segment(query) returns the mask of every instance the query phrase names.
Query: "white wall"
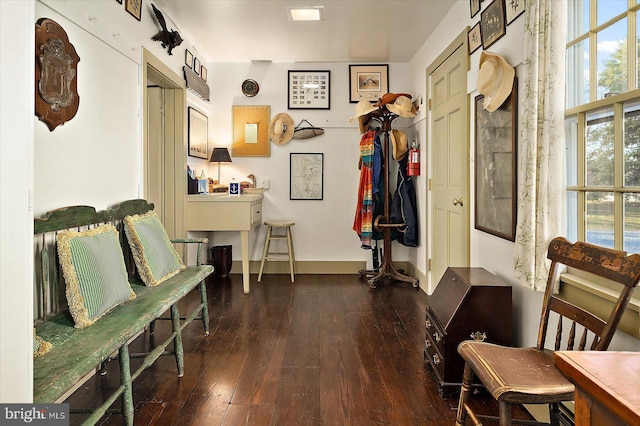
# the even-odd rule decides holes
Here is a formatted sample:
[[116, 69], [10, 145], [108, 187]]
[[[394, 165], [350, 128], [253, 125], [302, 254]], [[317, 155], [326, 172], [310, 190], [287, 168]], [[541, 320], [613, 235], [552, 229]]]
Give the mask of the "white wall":
[[[226, 185], [233, 177], [237, 181], [248, 180], [246, 175], [255, 174], [259, 187], [264, 179], [270, 179], [270, 189], [264, 192], [263, 219], [289, 218], [296, 222], [293, 232], [297, 260], [371, 261], [371, 252], [360, 248], [358, 236], [352, 229], [359, 178], [358, 164], [360, 135], [356, 121], [349, 123], [349, 118], [353, 116], [355, 104], [349, 103], [348, 63], [335, 62], [325, 63], [292, 63], [248, 62], [244, 63], [207, 63], [209, 81], [212, 93], [210, 106], [194, 100], [189, 104], [201, 110], [208, 107], [209, 137], [209, 152], [215, 146], [227, 146], [232, 154], [232, 105], [269, 105], [271, 117], [281, 112], [288, 113], [298, 125], [304, 118], [314, 125], [325, 129], [324, 135], [304, 140], [294, 139], [283, 145], [270, 144], [270, 157], [232, 157], [232, 164], [221, 164], [221, 181]], [[330, 70], [330, 110], [287, 110], [288, 70]], [[289, 200], [289, 154], [293, 153], [324, 153], [324, 192], [322, 201]], [[390, 91], [405, 92], [410, 90], [409, 71], [408, 64], [391, 63], [389, 67]], [[240, 259], [239, 233], [216, 232], [209, 235], [212, 245], [233, 244], [234, 259]], [[190, 167], [198, 173], [204, 168], [207, 177], [217, 177], [217, 164], [189, 156]], [[250, 242], [250, 260], [260, 260], [265, 228], [260, 226]], [[241, 93], [241, 82], [248, 77], [255, 80], [261, 85], [258, 95], [250, 99]], [[406, 260], [408, 249], [394, 242], [393, 259]], [[396, 119], [393, 124], [394, 128], [402, 128], [410, 124], [407, 119]]]
[[32, 1], [4, 0], [0, 2], [0, 49], [2, 56], [0, 63], [0, 112], [0, 236], [0, 327], [0, 403], [11, 403], [32, 401], [32, 304], [33, 296], [32, 273], [32, 242], [33, 226], [31, 205], [33, 126], [33, 77], [34, 68], [33, 53], [34, 37], [33, 26], [34, 6]]

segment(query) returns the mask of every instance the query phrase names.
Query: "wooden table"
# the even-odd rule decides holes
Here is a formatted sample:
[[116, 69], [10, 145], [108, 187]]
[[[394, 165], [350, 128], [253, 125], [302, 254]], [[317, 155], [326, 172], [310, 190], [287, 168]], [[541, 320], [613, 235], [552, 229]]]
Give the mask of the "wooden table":
[[249, 232], [262, 221], [262, 205], [263, 195], [248, 195], [232, 196], [225, 194], [200, 194], [187, 196], [185, 207], [185, 222], [187, 231], [239, 231], [241, 235], [242, 267], [243, 273], [243, 287], [245, 293], [249, 293], [250, 288], [249, 259]]
[[640, 425], [640, 353], [634, 352], [594, 351], [559, 351], [554, 354], [554, 361], [558, 369], [576, 386], [575, 395], [575, 422], [576, 426], [589, 425]]

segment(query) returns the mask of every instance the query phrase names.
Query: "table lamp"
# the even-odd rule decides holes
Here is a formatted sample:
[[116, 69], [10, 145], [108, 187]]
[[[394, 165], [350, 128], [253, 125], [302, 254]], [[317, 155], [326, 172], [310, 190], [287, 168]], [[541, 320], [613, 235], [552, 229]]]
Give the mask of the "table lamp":
[[210, 162], [218, 162], [218, 178], [217, 183], [220, 184], [220, 163], [225, 162], [232, 162], [228, 149], [225, 147], [220, 147], [218, 148], [214, 148], [210, 158]]

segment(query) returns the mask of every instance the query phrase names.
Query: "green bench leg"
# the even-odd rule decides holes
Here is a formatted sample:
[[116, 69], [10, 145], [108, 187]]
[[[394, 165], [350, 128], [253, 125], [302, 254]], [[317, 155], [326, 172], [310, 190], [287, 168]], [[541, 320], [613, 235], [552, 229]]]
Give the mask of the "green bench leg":
[[119, 352], [121, 383], [124, 387], [122, 395], [123, 417], [127, 426], [133, 426], [134, 421], [134, 409], [132, 393], [132, 382], [130, 370], [130, 359], [128, 345], [124, 344], [119, 351]]
[[202, 308], [202, 319], [204, 327], [205, 332], [205, 336], [208, 336], [210, 334], [209, 325], [209, 316], [207, 296], [205, 279], [200, 282], [200, 293]]
[[178, 377], [182, 377], [184, 374], [184, 356], [182, 339], [181, 334], [180, 316], [178, 308], [177, 303], [174, 303], [171, 308], [171, 314], [173, 333], [175, 334], [174, 343], [175, 349], [175, 354], [178, 371]]

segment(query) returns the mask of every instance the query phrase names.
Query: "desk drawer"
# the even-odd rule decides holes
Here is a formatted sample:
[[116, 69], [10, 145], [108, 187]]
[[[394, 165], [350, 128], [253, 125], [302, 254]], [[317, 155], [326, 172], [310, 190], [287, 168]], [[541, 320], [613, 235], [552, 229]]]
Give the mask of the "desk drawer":
[[262, 222], [262, 203], [260, 203], [251, 206], [251, 226], [254, 226]]

